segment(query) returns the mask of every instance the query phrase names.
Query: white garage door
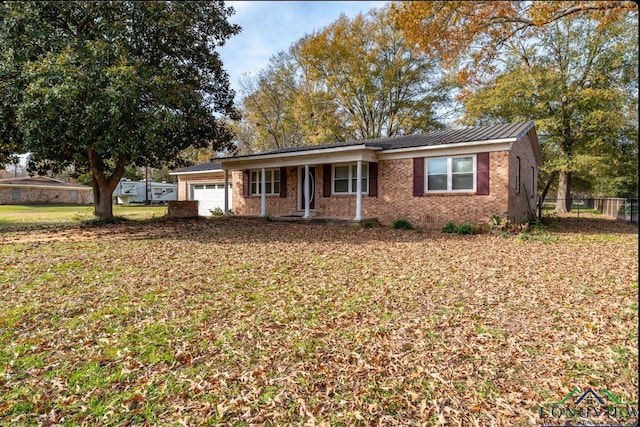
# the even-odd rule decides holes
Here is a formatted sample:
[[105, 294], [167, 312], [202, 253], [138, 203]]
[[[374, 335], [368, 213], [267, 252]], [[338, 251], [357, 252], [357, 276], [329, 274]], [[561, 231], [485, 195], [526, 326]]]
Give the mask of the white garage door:
[[[218, 208], [224, 211], [224, 184], [197, 184], [193, 186], [193, 200], [199, 201], [198, 215], [202, 216], [211, 216], [211, 210]], [[231, 206], [231, 188], [229, 188], [229, 209]]]

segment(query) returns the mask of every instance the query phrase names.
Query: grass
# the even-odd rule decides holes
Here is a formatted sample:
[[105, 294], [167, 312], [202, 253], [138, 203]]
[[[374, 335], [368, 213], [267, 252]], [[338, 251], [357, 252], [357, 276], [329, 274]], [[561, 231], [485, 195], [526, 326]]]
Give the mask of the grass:
[[115, 224], [103, 227], [0, 232], [0, 425], [392, 425], [483, 425], [516, 426], [540, 425], [538, 405], [562, 399], [573, 387], [607, 388], [624, 402], [638, 401], [638, 228], [605, 219], [561, 220], [548, 243], [485, 234], [460, 237], [426, 230], [421, 234], [397, 232], [390, 228], [357, 229], [234, 219]]
[[[0, 230], [9, 228], [22, 227], [35, 227], [65, 225], [74, 225], [94, 219], [93, 210], [93, 206], [63, 205], [0, 205]], [[167, 206], [119, 205], [114, 205], [113, 210], [115, 216], [133, 220], [141, 220], [164, 216], [167, 212]]]

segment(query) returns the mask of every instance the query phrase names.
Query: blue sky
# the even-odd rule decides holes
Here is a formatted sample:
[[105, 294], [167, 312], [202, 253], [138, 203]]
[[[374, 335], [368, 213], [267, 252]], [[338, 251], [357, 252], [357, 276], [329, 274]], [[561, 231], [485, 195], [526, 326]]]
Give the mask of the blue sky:
[[359, 13], [367, 13], [371, 8], [384, 6], [387, 1], [226, 1], [225, 5], [234, 7], [236, 13], [230, 18], [230, 22], [241, 25], [242, 31], [237, 35], [232, 37], [219, 51], [225, 68], [229, 74], [231, 86], [236, 92], [239, 100], [239, 79], [245, 74], [255, 74], [267, 65], [270, 57], [280, 51], [287, 50], [294, 43], [305, 35], [321, 29], [338, 19], [341, 13], [353, 18]]

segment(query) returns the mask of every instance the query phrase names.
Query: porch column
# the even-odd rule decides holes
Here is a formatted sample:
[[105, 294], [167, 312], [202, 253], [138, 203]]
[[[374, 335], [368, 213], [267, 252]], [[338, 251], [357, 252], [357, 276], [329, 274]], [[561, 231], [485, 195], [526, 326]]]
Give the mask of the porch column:
[[304, 214], [303, 218], [306, 219], [310, 218], [310, 193], [309, 170], [309, 165], [305, 163], [304, 174], [304, 186], [303, 190], [304, 200]]
[[261, 171], [261, 191], [260, 189], [261, 195], [261, 212], [260, 216], [265, 218], [267, 214], [266, 209], [266, 172], [265, 168], [262, 168]]
[[229, 194], [228, 190], [229, 184], [229, 172], [226, 168], [224, 171], [224, 216], [228, 216], [229, 214], [229, 197], [228, 199]]
[[354, 220], [359, 222], [362, 218], [362, 160], [357, 160], [357, 176], [356, 183], [357, 187], [356, 192], [356, 214]]

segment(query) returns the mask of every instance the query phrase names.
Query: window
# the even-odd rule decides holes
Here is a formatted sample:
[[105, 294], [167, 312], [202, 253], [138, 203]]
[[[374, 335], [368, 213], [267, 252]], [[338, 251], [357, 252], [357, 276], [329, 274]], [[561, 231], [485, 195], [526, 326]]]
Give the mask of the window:
[[17, 188], [13, 188], [15, 189], [12, 189], [12, 200], [19, 200], [21, 197], [21, 189]]
[[520, 192], [521, 171], [521, 164], [520, 157], [516, 157], [517, 162], [516, 165], [516, 169], [515, 174], [516, 172], [515, 181], [515, 190], [516, 194], [519, 194]]
[[458, 157], [434, 158], [426, 159], [426, 192], [432, 192], [475, 191], [475, 160], [475, 156], [462, 156]]
[[[333, 194], [355, 194], [357, 191], [357, 164], [343, 164], [334, 166], [333, 183]], [[361, 187], [362, 193], [368, 193], [368, 164], [364, 163], [362, 165], [362, 183]]]
[[77, 190], [72, 190], [71, 193], [71, 199], [77, 202], [79, 195]]
[[532, 165], [531, 170], [531, 189], [532, 187], [531, 193], [532, 193], [530, 197], [533, 198], [534, 198], [535, 195], [537, 190], [535, 183], [536, 183], [535, 176], [535, 169]]
[[[276, 195], [280, 194], [280, 169], [266, 169], [265, 173], [266, 195]], [[250, 195], [260, 195], [262, 190], [261, 179], [262, 174], [261, 170], [254, 170], [250, 172]]]

